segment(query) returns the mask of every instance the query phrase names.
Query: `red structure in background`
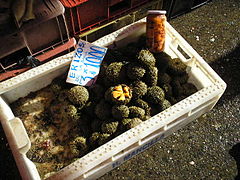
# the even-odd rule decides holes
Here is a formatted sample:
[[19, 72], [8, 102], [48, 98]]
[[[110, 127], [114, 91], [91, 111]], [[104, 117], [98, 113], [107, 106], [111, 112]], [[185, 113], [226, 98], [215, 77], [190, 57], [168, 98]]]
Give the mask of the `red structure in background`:
[[70, 33], [74, 36], [100, 26], [129, 13], [133, 11], [135, 9], [153, 0], [98, 0], [96, 4], [96, 0], [88, 0], [76, 1], [75, 5], [72, 0], [61, 0], [62, 3], [65, 7], [65, 15], [68, 25]]
[[19, 60], [27, 56], [32, 56], [38, 59], [42, 62], [45, 62], [54, 58], [60, 55], [70, 51], [76, 45], [76, 40], [72, 37], [70, 37], [68, 28], [64, 13], [65, 9], [60, 1], [44, 0], [34, 0], [34, 11], [35, 19], [34, 19], [19, 26], [17, 22], [15, 29], [1, 37], [0, 47], [0, 81], [8, 79], [21, 73], [31, 68], [32, 67], [25, 67], [23, 68], [19, 66]]
[[60, 0], [62, 4], [66, 7], [71, 8], [81, 4], [89, 0]]
[[75, 46], [76, 42], [74, 38], [82, 33], [102, 25], [129, 13], [138, 7], [152, 0], [72, 0], [61, 0], [57, 1], [47, 0], [34, 0], [34, 13], [36, 17], [35, 19], [22, 25], [20, 28], [16, 22], [17, 27], [15, 31], [1, 38], [3, 43], [9, 43], [9, 45], [1, 45], [0, 54], [0, 81], [13, 77], [31, 68], [32, 67], [22, 68], [18, 68], [18, 60], [24, 57], [19, 56], [28, 56], [30, 55], [37, 58], [42, 62], [44, 62], [69, 51], [69, 50]]

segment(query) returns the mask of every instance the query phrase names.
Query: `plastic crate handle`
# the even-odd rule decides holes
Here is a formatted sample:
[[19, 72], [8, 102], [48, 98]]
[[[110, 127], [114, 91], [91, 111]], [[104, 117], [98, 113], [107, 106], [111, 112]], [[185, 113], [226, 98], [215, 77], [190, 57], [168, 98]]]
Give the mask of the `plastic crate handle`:
[[[40, 180], [36, 167], [26, 156], [27, 151], [31, 148], [31, 143], [26, 131], [22, 122], [19, 118], [15, 117], [10, 107], [3, 98], [4, 97], [0, 96], [0, 120], [6, 136], [14, 157], [20, 173], [23, 180], [24, 179], [31, 179]], [[28, 168], [31, 167], [30, 169]]]
[[9, 143], [11, 143], [14, 148], [19, 150], [20, 153], [25, 154], [30, 149], [31, 145], [29, 138], [22, 122], [19, 118], [14, 118], [14, 119], [7, 121], [2, 122], [2, 125], [4, 129], [6, 135]]
[[19, 118], [15, 118], [9, 121], [9, 123], [10, 125], [16, 140], [17, 146], [17, 147], [20, 151], [20, 152], [25, 154], [30, 148], [31, 146], [30, 140], [24, 126], [22, 122]]
[[17, 150], [18, 149], [20, 153], [25, 154], [30, 149], [31, 145], [31, 143], [27, 133], [24, 126], [22, 122], [19, 118], [15, 117], [11, 110], [9, 106], [0, 95], [0, 118], [2, 126], [4, 130], [6, 136], [11, 147], [12, 145], [15, 150]]

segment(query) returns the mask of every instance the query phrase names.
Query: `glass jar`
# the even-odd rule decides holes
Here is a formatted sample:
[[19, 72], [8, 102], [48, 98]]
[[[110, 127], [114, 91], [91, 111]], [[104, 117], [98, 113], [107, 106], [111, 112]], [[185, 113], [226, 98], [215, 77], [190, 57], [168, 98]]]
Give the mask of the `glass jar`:
[[146, 42], [147, 46], [151, 52], [156, 53], [161, 52], [164, 50], [165, 42], [165, 35], [166, 33], [165, 26], [167, 19], [165, 13], [166, 15], [166, 11], [162, 10], [149, 10], [147, 14], [146, 36]]

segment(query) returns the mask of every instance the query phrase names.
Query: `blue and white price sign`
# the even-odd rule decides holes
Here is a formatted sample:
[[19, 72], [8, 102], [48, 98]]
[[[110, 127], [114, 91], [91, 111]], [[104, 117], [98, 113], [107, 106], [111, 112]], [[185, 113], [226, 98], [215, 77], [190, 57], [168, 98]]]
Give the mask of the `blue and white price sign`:
[[90, 86], [95, 83], [97, 79], [97, 75], [99, 74], [101, 63], [107, 51], [107, 48], [94, 45], [86, 41], [80, 40], [79, 41], [77, 47], [75, 51], [74, 57], [71, 63], [66, 82], [79, 85], [86, 86]]

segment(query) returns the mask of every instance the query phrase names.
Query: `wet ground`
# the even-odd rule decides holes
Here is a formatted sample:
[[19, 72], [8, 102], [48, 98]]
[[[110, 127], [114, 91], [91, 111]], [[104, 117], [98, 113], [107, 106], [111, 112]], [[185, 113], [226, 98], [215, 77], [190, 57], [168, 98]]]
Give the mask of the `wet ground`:
[[[240, 0], [213, 0], [213, 1], [185, 15], [183, 15], [170, 21], [174, 28], [177, 30], [226, 82], [228, 87], [222, 97], [213, 109], [201, 117], [195, 120], [180, 130], [125, 163], [119, 167], [99, 178], [100, 180], [117, 179], [190, 179], [221, 179], [226, 180], [239, 178], [240, 170], [240, 23], [239, 19], [240, 15]], [[18, 172], [5, 138], [1, 128], [0, 130], [0, 179], [20, 179]]]

